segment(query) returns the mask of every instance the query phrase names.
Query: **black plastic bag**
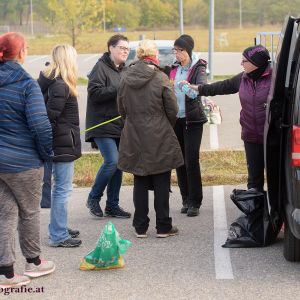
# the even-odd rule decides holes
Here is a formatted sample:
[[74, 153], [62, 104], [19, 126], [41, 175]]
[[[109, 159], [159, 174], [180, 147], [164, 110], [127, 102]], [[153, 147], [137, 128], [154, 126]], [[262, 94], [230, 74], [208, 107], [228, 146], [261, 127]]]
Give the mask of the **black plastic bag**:
[[232, 223], [228, 232], [228, 237], [225, 243], [222, 247], [229, 248], [237, 248], [260, 247], [269, 245], [275, 241], [281, 226], [282, 222], [281, 220], [275, 228], [268, 211], [266, 192], [260, 192], [254, 189], [248, 190], [242, 190], [234, 189], [230, 197], [236, 205], [244, 214], [239, 217]]
[[254, 212], [262, 208], [263, 208], [265, 195], [263, 192], [260, 192], [255, 189], [243, 190], [238, 189], [234, 189], [231, 194], [230, 197], [231, 199], [234, 203], [245, 215], [249, 215]]

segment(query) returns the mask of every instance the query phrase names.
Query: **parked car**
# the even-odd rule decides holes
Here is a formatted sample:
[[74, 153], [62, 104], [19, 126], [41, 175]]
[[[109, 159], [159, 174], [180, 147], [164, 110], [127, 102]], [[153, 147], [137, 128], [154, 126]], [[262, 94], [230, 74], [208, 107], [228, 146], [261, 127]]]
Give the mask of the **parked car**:
[[[157, 46], [159, 51], [159, 55], [160, 65], [161, 67], [170, 66], [174, 62], [175, 56], [172, 50], [174, 46], [174, 41], [172, 40], [157, 40], [153, 41], [155, 42]], [[126, 62], [127, 66], [135, 60], [136, 60], [136, 49], [138, 48], [140, 41], [131, 41], [133, 42], [129, 42], [129, 46], [130, 50], [128, 58]]]
[[300, 40], [298, 24], [300, 20], [289, 16], [286, 19], [280, 37], [274, 64], [271, 87], [267, 105], [267, 117], [265, 127], [265, 138], [264, 142], [265, 150], [265, 160], [268, 190], [268, 204], [269, 210], [274, 226], [278, 226], [283, 218], [284, 222], [284, 257], [289, 261], [300, 261]]
[[[154, 40], [157, 46], [159, 51], [159, 55], [160, 67], [164, 68], [166, 66], [170, 66], [174, 63], [175, 59], [175, 55], [173, 52], [174, 44], [174, 40]], [[129, 46], [130, 50], [127, 60], [125, 64], [127, 66], [137, 59], [136, 56], [136, 49], [138, 48], [140, 41], [131, 41], [133, 42], [129, 42]], [[209, 75], [209, 70], [207, 67], [206, 70], [207, 75]], [[199, 53], [197, 54], [201, 56], [201, 53], [197, 52]]]

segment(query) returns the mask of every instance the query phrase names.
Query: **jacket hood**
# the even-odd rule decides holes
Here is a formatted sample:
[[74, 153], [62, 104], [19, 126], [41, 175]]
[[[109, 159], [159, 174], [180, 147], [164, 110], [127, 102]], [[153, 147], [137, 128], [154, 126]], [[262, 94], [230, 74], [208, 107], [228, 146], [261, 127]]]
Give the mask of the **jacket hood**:
[[119, 71], [124, 68], [125, 64], [125, 63], [120, 64], [118, 69], [113, 62], [110, 57], [110, 54], [107, 52], [106, 52], [101, 56], [103, 57], [99, 58], [99, 61], [103, 61], [103, 63], [104, 63], [111, 68], [117, 71]]
[[[194, 66], [199, 60], [199, 56], [194, 52], [192, 52], [192, 62], [190, 68]], [[177, 67], [181, 64], [177, 61], [176, 62], [176, 57], [172, 66], [173, 67]]]
[[40, 86], [42, 93], [44, 94], [48, 89], [51, 84], [57, 80], [55, 79], [51, 79], [46, 77], [43, 73], [44, 72], [40, 72], [39, 78], [38, 79], [38, 83]]
[[134, 89], [138, 89], [145, 85], [152, 79], [155, 74], [157, 68], [152, 65], [150, 65], [143, 61], [137, 61], [137, 62], [131, 65], [124, 74], [124, 82]]
[[0, 65], [0, 87], [4, 86], [32, 78], [23, 68], [18, 62], [12, 61], [7, 61], [5, 62], [1, 62]]

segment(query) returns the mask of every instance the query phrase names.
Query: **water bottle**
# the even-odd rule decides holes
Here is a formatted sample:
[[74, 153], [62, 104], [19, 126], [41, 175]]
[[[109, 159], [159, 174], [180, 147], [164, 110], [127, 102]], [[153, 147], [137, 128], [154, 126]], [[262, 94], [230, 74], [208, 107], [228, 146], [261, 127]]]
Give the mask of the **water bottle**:
[[195, 89], [189, 88], [191, 87], [187, 84], [183, 84], [181, 89], [189, 98], [193, 99], [197, 98], [198, 94], [198, 91], [193, 90]]

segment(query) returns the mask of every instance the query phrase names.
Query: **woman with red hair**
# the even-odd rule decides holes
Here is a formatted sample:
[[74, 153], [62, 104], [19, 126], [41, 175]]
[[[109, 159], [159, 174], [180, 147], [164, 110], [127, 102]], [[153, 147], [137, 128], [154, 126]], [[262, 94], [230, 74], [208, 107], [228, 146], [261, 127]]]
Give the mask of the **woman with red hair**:
[[[19, 33], [11, 32], [0, 36], [0, 158], [0, 287], [3, 288], [24, 285], [30, 282], [30, 277], [39, 277], [53, 272], [55, 268], [53, 261], [40, 260], [40, 214], [39, 210], [41, 195], [41, 185], [43, 173], [43, 163], [52, 159], [52, 130], [48, 119], [43, 97], [38, 84], [22, 67], [27, 54], [27, 44], [24, 36]], [[14, 241], [17, 229], [19, 234], [19, 242], [22, 253], [26, 259], [25, 271], [23, 276], [14, 274], [15, 250]]]

